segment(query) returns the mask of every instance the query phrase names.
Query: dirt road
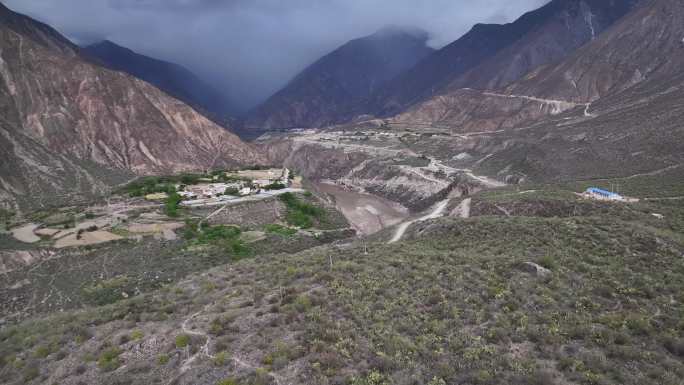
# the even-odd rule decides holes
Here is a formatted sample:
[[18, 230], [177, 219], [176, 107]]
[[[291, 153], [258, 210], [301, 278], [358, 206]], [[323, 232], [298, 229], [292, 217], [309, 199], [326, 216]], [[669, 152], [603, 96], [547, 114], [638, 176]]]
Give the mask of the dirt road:
[[436, 205], [434, 209], [431, 213], [424, 216], [418, 219], [402, 223], [397, 229], [392, 239], [388, 243], [390, 244], [395, 243], [401, 240], [408, 228], [413, 224], [419, 222], [438, 218], [442, 216], [450, 200], [444, 200]]

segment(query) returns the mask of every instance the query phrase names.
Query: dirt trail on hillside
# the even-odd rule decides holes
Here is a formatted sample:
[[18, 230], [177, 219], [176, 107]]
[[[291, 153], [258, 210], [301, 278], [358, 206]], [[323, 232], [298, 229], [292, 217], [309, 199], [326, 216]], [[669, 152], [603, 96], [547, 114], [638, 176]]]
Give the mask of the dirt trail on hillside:
[[402, 223], [397, 229], [392, 239], [388, 243], [390, 244], [395, 243], [401, 240], [407, 230], [411, 225], [415, 223], [438, 218], [442, 216], [447, 206], [448, 206], [449, 200], [447, 199], [437, 204], [432, 212], [418, 219]]
[[450, 214], [450, 216], [463, 218], [464, 219], [470, 218], [470, 214], [471, 208], [472, 198], [465, 198]]

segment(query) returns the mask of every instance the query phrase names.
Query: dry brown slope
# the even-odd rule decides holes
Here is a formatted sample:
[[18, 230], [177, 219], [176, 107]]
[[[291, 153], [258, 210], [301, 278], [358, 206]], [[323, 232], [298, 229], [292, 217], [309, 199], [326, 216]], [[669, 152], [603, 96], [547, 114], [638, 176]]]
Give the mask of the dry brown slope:
[[[460, 132], [489, 131], [519, 127], [532, 124], [551, 115], [556, 115], [572, 109], [586, 109], [586, 105], [602, 98], [612, 97], [624, 90], [643, 82], [677, 76], [684, 63], [684, 4], [674, 0], [649, 0], [606, 31], [561, 62], [539, 68], [518, 81], [498, 90], [473, 90], [461, 87], [457, 81], [446, 92], [416, 106], [396, 117], [396, 121], [450, 126]], [[586, 114], [592, 114], [590, 106]]]
[[[36, 192], [27, 187], [32, 184], [51, 185], [47, 190], [77, 192], [73, 185], [58, 175], [65, 170], [56, 159], [70, 159], [74, 169], [66, 174], [73, 174], [78, 169], [92, 176], [91, 186], [111, 183], [101, 171], [112, 170], [117, 174], [133, 175], [174, 172], [257, 163], [261, 161], [260, 155], [236, 136], [218, 126], [183, 103], [165, 94], [149, 84], [122, 73], [108, 70], [84, 60], [76, 47], [51, 28], [0, 6], [0, 109], [3, 119], [3, 163], [16, 165], [10, 170], [3, 170], [0, 197], [5, 199]], [[30, 175], [22, 174], [21, 169], [41, 170]], [[83, 166], [76, 163], [89, 164], [90, 172]], [[41, 156], [26, 155], [40, 151]]]

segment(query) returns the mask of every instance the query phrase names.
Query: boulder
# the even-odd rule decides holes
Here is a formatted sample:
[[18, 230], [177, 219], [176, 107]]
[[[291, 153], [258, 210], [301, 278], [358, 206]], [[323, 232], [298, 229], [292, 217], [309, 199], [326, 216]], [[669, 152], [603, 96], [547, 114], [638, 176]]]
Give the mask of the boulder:
[[521, 265], [521, 270], [529, 273], [534, 275], [539, 278], [546, 279], [551, 278], [553, 274], [551, 270], [532, 262], [526, 262]]

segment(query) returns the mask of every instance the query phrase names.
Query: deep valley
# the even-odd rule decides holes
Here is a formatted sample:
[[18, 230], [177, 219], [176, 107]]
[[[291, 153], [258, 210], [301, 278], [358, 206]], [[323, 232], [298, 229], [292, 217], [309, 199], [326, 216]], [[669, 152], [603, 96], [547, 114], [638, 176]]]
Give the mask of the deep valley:
[[684, 5], [680, 0], [553, 0], [507, 24], [478, 24], [459, 39], [441, 48], [428, 47], [429, 32], [392, 26], [340, 46], [306, 68], [260, 106], [240, 118], [222, 116], [231, 109], [214, 88], [184, 67], [147, 57], [107, 41], [81, 49], [51, 27], [0, 5], [0, 384], [121, 385], [506, 385], [683, 385], [684, 372]]

